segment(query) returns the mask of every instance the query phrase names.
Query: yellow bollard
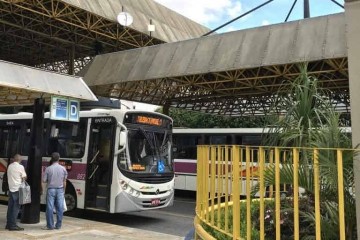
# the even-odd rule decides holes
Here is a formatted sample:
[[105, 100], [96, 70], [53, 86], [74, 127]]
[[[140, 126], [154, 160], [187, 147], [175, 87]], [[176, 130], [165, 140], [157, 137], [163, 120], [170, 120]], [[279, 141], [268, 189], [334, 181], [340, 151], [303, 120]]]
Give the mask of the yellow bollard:
[[251, 191], [250, 174], [251, 176], [250, 169], [250, 147], [248, 146], [246, 146], [246, 195], [247, 221], [247, 240], [251, 240], [251, 198]]
[[210, 188], [211, 207], [211, 225], [213, 228], [214, 224], [214, 214], [215, 196], [215, 189], [216, 185], [215, 180], [216, 175], [215, 171], [216, 165], [216, 160], [217, 155], [216, 152], [216, 148], [217, 147], [213, 146], [211, 148], [211, 163]]
[[294, 206], [294, 238], [295, 240], [299, 240], [299, 185], [298, 181], [299, 163], [299, 151], [297, 148], [293, 148], [293, 161], [294, 177], [293, 182]]
[[276, 221], [276, 240], [280, 240], [281, 238], [281, 233], [280, 220], [281, 222], [280, 215], [280, 152], [279, 148], [275, 148], [275, 201]]
[[259, 150], [259, 161], [260, 169], [259, 167], [260, 172], [259, 174], [260, 182], [259, 180], [260, 188], [260, 240], [264, 240], [265, 238], [265, 227], [264, 222], [265, 218], [264, 213], [265, 209], [264, 198], [265, 193], [264, 184], [264, 164], [265, 160], [264, 151], [263, 147], [260, 147]]
[[[229, 156], [229, 152], [230, 148], [228, 147], [226, 147], [225, 156], [225, 179], [226, 177], [225, 186], [225, 222], [225, 232], [227, 232], [229, 231], [228, 224], [228, 211], [229, 203], [228, 205], [229, 199], [229, 163], [229, 159], [228, 161]], [[231, 181], [231, 178], [230, 179]]]
[[239, 162], [240, 156], [239, 146], [233, 146], [233, 190], [232, 188], [233, 196], [233, 240], [237, 240], [240, 236], [240, 193], [239, 189], [240, 175], [239, 171], [240, 171], [239, 167], [240, 161]]
[[316, 240], [321, 240], [321, 223], [320, 204], [320, 193], [319, 174], [319, 163], [318, 159], [319, 153], [318, 149], [314, 149], [313, 155], [314, 161], [314, 179], [315, 203], [315, 207], [316, 233]]
[[344, 206], [344, 195], [343, 176], [343, 161], [342, 150], [337, 150], [338, 174], [338, 188], [339, 208], [339, 222], [340, 240], [345, 240], [345, 225]]

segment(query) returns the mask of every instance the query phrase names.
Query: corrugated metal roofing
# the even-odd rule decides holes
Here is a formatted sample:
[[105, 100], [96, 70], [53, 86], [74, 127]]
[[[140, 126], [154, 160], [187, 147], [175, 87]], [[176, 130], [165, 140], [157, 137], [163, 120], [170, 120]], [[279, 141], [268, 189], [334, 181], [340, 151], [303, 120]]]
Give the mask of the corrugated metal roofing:
[[206, 73], [284, 64], [325, 59], [339, 58], [347, 56], [345, 17], [342, 13], [337, 14], [256, 28], [215, 35], [184, 41], [113, 53], [97, 56], [82, 74], [87, 84], [91, 86], [141, 80], [165, 78]]
[[144, 33], [148, 33], [148, 25], [151, 19], [156, 28], [152, 35], [153, 36], [166, 42], [174, 42], [198, 37], [211, 30], [175, 12], [152, 0], [75, 0], [61, 0], [61, 1], [84, 10], [88, 11], [113, 21], [117, 21], [117, 16], [122, 10], [129, 13], [133, 16], [134, 21], [130, 28]]

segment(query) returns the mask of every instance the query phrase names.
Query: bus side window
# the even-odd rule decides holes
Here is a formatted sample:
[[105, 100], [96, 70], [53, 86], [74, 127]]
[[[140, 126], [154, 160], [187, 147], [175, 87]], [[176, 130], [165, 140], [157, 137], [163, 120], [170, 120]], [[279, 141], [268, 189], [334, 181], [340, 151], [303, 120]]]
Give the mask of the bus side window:
[[31, 123], [26, 123], [23, 131], [25, 132], [21, 135], [23, 136], [22, 142], [23, 140], [22, 145], [21, 154], [27, 156], [29, 155], [30, 145], [30, 141], [31, 127]]
[[260, 146], [261, 144], [261, 136], [259, 135], [249, 135], [247, 136], [243, 136], [242, 139], [242, 145], [247, 145]]
[[210, 144], [213, 145], [223, 145], [227, 144], [227, 138], [228, 140], [227, 136], [222, 136], [217, 135], [213, 136], [210, 136]]
[[19, 152], [19, 148], [20, 144], [19, 145], [20, 135], [20, 128], [18, 127], [3, 127], [5, 128], [0, 128], [0, 157], [9, 157]]
[[234, 140], [233, 144], [241, 145], [242, 143], [242, 136], [236, 135], [234, 136]]
[[7, 147], [9, 143], [8, 141], [9, 135], [9, 130], [4, 128], [0, 128], [0, 157], [7, 157], [8, 153], [7, 152]]
[[198, 139], [198, 145], [205, 145], [206, 143], [206, 137], [203, 133]]
[[183, 159], [196, 159], [197, 147], [201, 137], [200, 135], [189, 135], [185, 136], [181, 135], [174, 135], [173, 137], [175, 149], [176, 150], [174, 153], [174, 158]]
[[13, 128], [12, 134], [10, 142], [10, 152], [11, 156], [14, 156], [15, 154], [20, 152], [20, 135], [21, 129], [19, 128]]
[[59, 152], [61, 157], [66, 158], [78, 158], [82, 157], [85, 151], [86, 124], [86, 119], [81, 119], [79, 123], [69, 122], [52, 121], [50, 124], [50, 134], [47, 149], [47, 156], [50, 156], [52, 152]]

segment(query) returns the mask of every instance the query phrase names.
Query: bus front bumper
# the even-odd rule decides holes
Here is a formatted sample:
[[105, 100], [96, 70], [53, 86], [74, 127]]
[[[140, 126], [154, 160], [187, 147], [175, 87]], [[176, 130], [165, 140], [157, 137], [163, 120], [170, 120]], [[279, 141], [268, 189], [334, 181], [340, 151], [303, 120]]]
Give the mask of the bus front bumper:
[[115, 212], [119, 213], [121, 212], [142, 211], [162, 208], [174, 205], [173, 204], [174, 198], [174, 190], [170, 190], [163, 194], [153, 195], [140, 195], [138, 198], [124, 191], [118, 194], [115, 199]]

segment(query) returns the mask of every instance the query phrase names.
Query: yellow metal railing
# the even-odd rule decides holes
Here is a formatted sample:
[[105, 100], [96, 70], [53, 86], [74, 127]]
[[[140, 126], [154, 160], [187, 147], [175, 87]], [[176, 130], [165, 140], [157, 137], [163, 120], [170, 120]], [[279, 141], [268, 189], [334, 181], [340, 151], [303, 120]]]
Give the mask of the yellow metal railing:
[[[198, 146], [197, 157], [197, 190], [195, 228], [196, 239], [283, 239], [288, 236], [292, 239], [300, 239], [306, 234], [312, 234], [317, 240], [321, 239], [322, 205], [323, 200], [321, 195], [322, 185], [320, 156], [333, 156], [335, 169], [337, 173], [337, 182], [335, 204], [338, 210], [338, 239], [345, 240], [344, 187], [343, 164], [344, 152], [353, 151], [348, 149], [321, 149], [299, 148], [263, 147], [243, 146], [215, 146]], [[303, 217], [304, 212], [313, 216], [313, 227], [305, 229], [304, 225], [309, 225], [310, 220]], [[305, 165], [304, 158], [308, 159]]]

